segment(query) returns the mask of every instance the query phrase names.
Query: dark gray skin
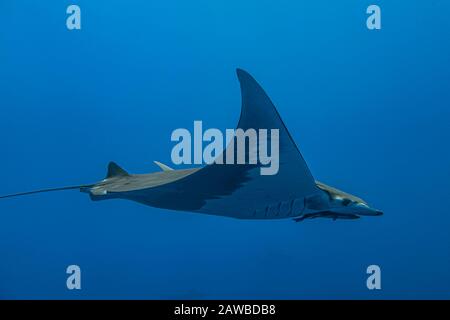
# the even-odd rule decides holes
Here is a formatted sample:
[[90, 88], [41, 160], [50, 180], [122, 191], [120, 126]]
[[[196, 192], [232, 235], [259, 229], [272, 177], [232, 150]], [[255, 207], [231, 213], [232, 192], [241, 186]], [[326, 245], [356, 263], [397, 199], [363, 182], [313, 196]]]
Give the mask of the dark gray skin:
[[[169, 209], [185, 211], [195, 211], [202, 212], [200, 208], [192, 208], [193, 204], [189, 197], [183, 197], [186, 203], [180, 203], [180, 198], [170, 204], [162, 205], [163, 201], [158, 192], [152, 192], [151, 188], [157, 189], [161, 186], [168, 186], [197, 172], [203, 168], [195, 168], [179, 170], [174, 170], [164, 165], [163, 171], [146, 174], [129, 174], [112, 161], [108, 168], [107, 177], [98, 183], [81, 188], [81, 191], [90, 194], [92, 200], [96, 201], [119, 198], [137, 201], [151, 206]], [[318, 192], [315, 195], [305, 199], [303, 208], [298, 208], [301, 209], [300, 215], [293, 212], [286, 212], [288, 217], [297, 217], [293, 219], [298, 222], [306, 219], [321, 218], [329, 218], [335, 220], [340, 219], [351, 220], [360, 218], [360, 216], [375, 216], [383, 214], [380, 211], [370, 208], [365, 201], [357, 197], [334, 188], [315, 180]], [[265, 216], [264, 219], [282, 218], [287, 217], [280, 212], [281, 205], [276, 207], [272, 215]], [[146, 195], [142, 200], [139, 195], [144, 190]], [[254, 217], [257, 219], [262, 217]]]
[[306, 219], [323, 218], [352, 220], [364, 216], [377, 216], [383, 213], [371, 207], [362, 199], [319, 182], [314, 179], [296, 145], [272, 102], [260, 85], [245, 71], [238, 69], [237, 74], [241, 85], [242, 99], [241, 115], [237, 128], [246, 129], [279, 129], [279, 151], [280, 165], [277, 175], [260, 175], [261, 164], [211, 164], [204, 167], [176, 170], [157, 162], [163, 171], [146, 174], [129, 174], [112, 161], [109, 165], [106, 178], [94, 184], [41, 190], [5, 196], [0, 198], [43, 192], [73, 189], [78, 189], [89, 194], [92, 200], [124, 199], [138, 202], [149, 206], [179, 211], [185, 211], [244, 219], [273, 219], [292, 218], [298, 222]]

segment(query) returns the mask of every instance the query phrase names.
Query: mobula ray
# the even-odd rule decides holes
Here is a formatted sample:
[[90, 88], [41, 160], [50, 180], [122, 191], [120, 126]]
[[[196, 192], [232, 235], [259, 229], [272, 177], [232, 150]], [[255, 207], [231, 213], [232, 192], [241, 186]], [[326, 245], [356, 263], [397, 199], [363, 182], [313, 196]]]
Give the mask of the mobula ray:
[[148, 206], [180, 211], [186, 211], [244, 219], [272, 219], [291, 218], [297, 221], [314, 218], [349, 219], [357, 219], [361, 216], [378, 216], [383, 212], [370, 207], [364, 200], [315, 180], [301, 154], [272, 102], [260, 85], [245, 71], [238, 69], [237, 74], [241, 88], [242, 102], [240, 119], [237, 128], [244, 130], [251, 129], [279, 129], [279, 169], [276, 175], [260, 175], [261, 164], [223, 164], [213, 163], [200, 168], [195, 168], [175, 170], [159, 162], [155, 162], [163, 171], [146, 174], [130, 174], [113, 162], [109, 164], [106, 178], [97, 183], [91, 184], [40, 190], [13, 194], [0, 197], [5, 198], [44, 192], [76, 189], [89, 194], [92, 200], [124, 199], [135, 201]]

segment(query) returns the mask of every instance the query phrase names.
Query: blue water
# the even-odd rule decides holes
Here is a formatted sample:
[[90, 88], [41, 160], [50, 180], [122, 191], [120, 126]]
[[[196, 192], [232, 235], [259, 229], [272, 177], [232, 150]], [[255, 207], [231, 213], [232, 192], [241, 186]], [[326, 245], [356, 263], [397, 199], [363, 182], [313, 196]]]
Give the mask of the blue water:
[[[179, 127], [191, 128], [194, 120], [203, 120], [205, 127], [234, 128], [240, 113], [240, 94], [234, 68], [246, 68], [264, 87], [273, 100], [316, 179], [359, 196], [386, 213], [381, 217], [368, 217], [355, 221], [314, 220], [295, 223], [290, 220], [270, 221], [245, 221], [157, 209], [121, 200], [93, 202], [84, 194], [74, 191], [44, 194], [0, 201], [0, 298], [424, 298], [450, 298], [450, 214], [448, 207], [450, 184], [450, 41], [449, 1], [372, 1], [382, 8], [382, 30], [370, 32], [365, 25], [367, 1], [209, 1], [47, 1], [1, 0], [0, 5], [0, 194], [50, 187], [94, 182], [104, 177], [108, 161], [114, 160], [132, 173], [157, 172], [153, 159], [170, 164], [171, 131]], [[82, 30], [66, 30], [66, 7], [75, 2], [82, 10]], [[81, 291], [66, 289], [66, 266], [77, 264], [82, 269]], [[373, 263], [381, 267], [381, 290], [366, 289], [366, 268]]]

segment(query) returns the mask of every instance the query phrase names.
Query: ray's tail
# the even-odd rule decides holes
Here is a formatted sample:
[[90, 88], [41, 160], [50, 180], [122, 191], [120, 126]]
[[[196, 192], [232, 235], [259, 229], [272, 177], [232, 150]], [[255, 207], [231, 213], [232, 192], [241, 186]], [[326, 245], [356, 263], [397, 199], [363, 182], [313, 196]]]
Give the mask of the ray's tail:
[[51, 192], [78, 189], [83, 190], [81, 189], [88, 188], [89, 188], [95, 185], [91, 184], [88, 184], [86, 185], [69, 186], [63, 187], [53, 188], [36, 190], [32, 191], [18, 193], [6, 195], [2, 195], [1, 194], [0, 199], [15, 197], [29, 195], [39, 193]]
[[[96, 184], [86, 184], [70, 186], [43, 189], [30, 191], [5, 195], [0, 195], [0, 199], [16, 197], [21, 196], [31, 195], [33, 194], [60, 191], [79, 189], [81, 192], [85, 192], [89, 193], [91, 188], [99, 184]], [[109, 162], [108, 169], [106, 179], [113, 177], [120, 176], [128, 175], [128, 173], [114, 162]]]

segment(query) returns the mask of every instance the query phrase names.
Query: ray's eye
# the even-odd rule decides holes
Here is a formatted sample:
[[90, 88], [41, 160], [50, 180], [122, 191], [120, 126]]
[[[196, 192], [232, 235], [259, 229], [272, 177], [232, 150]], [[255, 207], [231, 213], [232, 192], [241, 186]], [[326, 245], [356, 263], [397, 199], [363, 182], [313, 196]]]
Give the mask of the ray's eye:
[[344, 206], [348, 206], [352, 201], [348, 199], [343, 199], [342, 203]]

